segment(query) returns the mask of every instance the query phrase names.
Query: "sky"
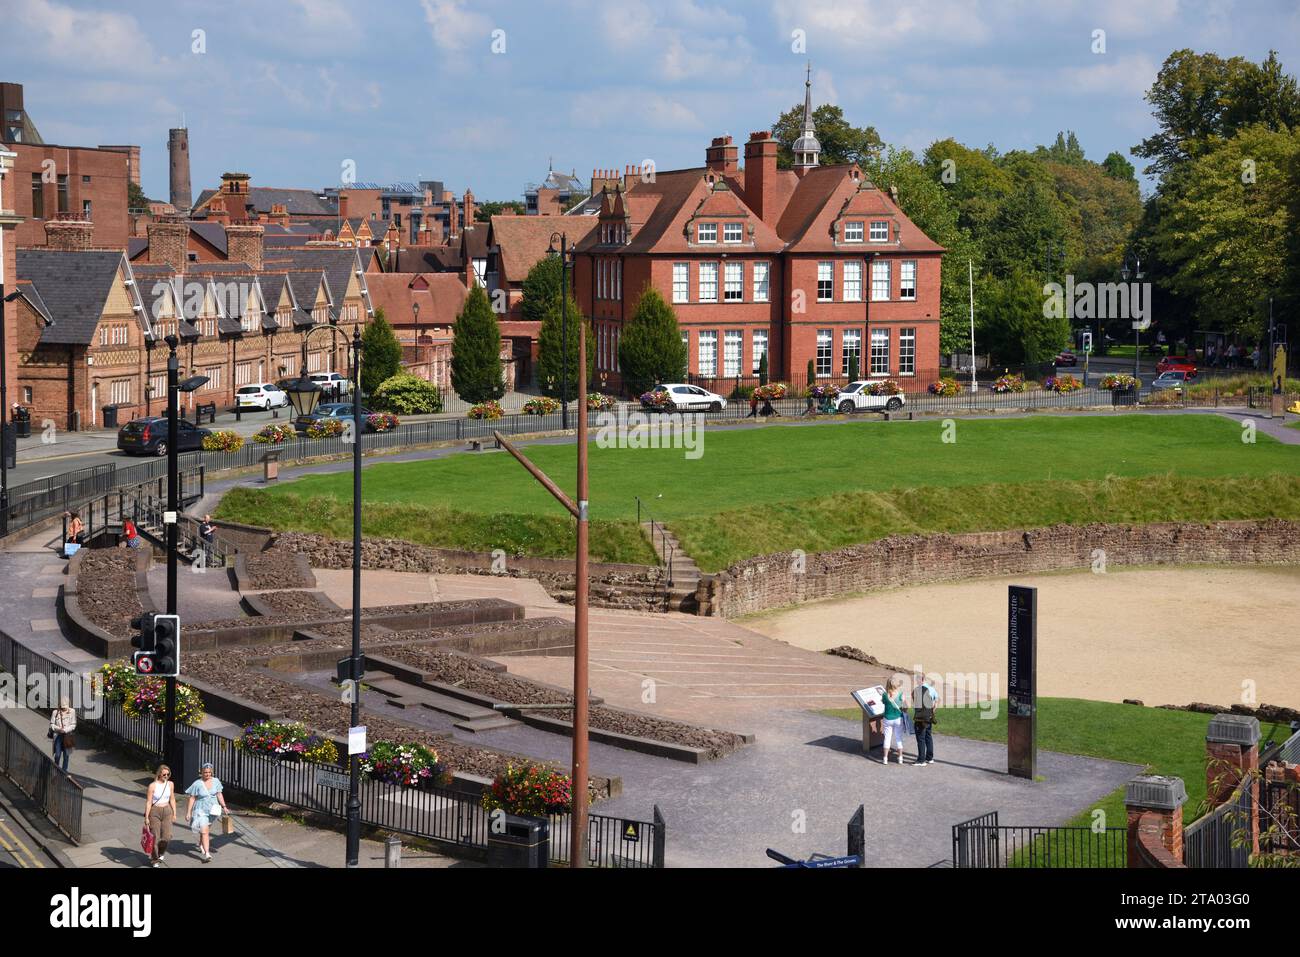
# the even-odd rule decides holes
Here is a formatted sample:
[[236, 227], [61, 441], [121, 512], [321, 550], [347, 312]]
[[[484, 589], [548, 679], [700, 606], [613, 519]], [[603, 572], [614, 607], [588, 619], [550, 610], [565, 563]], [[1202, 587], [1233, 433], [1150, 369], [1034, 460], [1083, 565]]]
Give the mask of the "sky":
[[730, 133], [739, 144], [802, 99], [805, 64], [811, 61], [814, 104], [837, 103], [853, 125], [873, 125], [887, 144], [919, 151], [949, 136], [970, 146], [1029, 150], [1072, 128], [1092, 160], [1128, 150], [1155, 129], [1144, 95], [1168, 53], [1184, 47], [1260, 61], [1274, 47], [1291, 74], [1300, 73], [1300, 4], [1292, 0], [925, 0], [554, 0], [275, 0], [133, 0], [0, 0], [0, 20], [9, 39], [0, 55], [0, 80], [25, 84], [25, 105], [46, 142], [63, 145], [140, 144], [143, 190], [153, 198], [167, 199], [167, 130], [189, 126], [194, 196], [230, 169], [251, 173], [253, 186], [325, 188], [340, 185], [352, 168], [359, 183], [439, 179], [459, 196], [468, 186], [480, 201], [517, 199], [553, 165], [587, 180], [593, 169], [652, 162], [661, 170], [702, 165], [710, 138]]

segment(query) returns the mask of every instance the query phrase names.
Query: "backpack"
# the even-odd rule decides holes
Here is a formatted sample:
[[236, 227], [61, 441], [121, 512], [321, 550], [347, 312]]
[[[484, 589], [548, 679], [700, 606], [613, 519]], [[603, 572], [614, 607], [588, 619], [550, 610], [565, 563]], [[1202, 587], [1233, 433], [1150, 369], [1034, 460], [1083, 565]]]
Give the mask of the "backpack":
[[934, 687], [928, 684], [923, 683], [914, 686], [912, 694], [913, 713], [915, 720], [925, 723], [934, 724], [934, 711], [938, 704], [938, 695]]

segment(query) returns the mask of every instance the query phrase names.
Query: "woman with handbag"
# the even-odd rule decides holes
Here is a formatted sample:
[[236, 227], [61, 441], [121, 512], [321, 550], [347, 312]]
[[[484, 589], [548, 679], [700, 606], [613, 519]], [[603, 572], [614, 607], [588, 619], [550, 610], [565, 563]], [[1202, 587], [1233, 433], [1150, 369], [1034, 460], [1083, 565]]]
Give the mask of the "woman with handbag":
[[903, 741], [906, 705], [903, 699], [902, 682], [899, 677], [893, 676], [886, 683], [884, 700], [883, 731], [884, 737], [882, 763], [888, 765], [891, 748], [897, 750], [898, 764], [903, 765]]
[[65, 696], [60, 698], [59, 707], [52, 712], [48, 736], [53, 740], [53, 756], [56, 764], [61, 764], [62, 769], [66, 774], [69, 764], [69, 753], [75, 746], [74, 734], [77, 722], [75, 710], [69, 705], [69, 699]]
[[229, 815], [229, 810], [225, 803], [222, 784], [215, 776], [212, 763], [203, 763], [200, 770], [200, 777], [185, 791], [189, 798], [187, 809], [187, 819], [193, 831], [199, 835], [200, 853], [204, 864], [212, 859], [210, 847], [210, 827], [213, 822], [221, 819], [223, 813]]
[[146, 849], [149, 854], [151, 866], [158, 867], [164, 859], [171, 837], [172, 826], [176, 815], [176, 803], [170, 767], [164, 764], [159, 766], [155, 778], [147, 789], [144, 830], [149, 836]]

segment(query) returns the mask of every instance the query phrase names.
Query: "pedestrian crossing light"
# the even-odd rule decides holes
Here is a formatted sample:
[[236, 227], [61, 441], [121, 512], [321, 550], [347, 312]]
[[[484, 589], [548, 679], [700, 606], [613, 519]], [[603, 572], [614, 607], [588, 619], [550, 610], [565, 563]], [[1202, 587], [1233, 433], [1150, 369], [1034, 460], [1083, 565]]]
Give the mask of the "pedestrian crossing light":
[[156, 620], [158, 616], [152, 612], [148, 612], [133, 620], [130, 626], [136, 631], [131, 638], [132, 647], [137, 649], [133, 654], [133, 662], [137, 673], [143, 675], [153, 675], [156, 670]]
[[154, 620], [155, 638], [155, 669], [153, 674], [164, 677], [175, 677], [179, 676], [180, 621], [178, 615], [156, 615]]

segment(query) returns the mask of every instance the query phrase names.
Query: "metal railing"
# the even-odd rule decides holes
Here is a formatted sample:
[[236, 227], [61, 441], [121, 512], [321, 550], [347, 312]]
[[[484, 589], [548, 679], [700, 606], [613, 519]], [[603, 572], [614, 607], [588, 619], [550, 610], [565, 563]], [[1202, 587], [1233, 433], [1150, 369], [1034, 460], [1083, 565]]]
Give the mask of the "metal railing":
[[[663, 868], [666, 843], [666, 824], [658, 806], [653, 807], [653, 819], [649, 822], [595, 814], [588, 814], [587, 864], [593, 867], [618, 868]], [[565, 814], [551, 814], [550, 819], [548, 860], [551, 865], [569, 865], [572, 838], [570, 816]]]
[[[645, 521], [649, 522], [650, 542], [664, 574], [664, 592], [663, 599], [666, 604], [669, 600], [674, 583], [673, 575], [675, 552], [675, 547], [664, 526], [655, 519], [644, 506], [639, 496], [634, 496], [637, 507], [637, 528], [641, 530], [643, 522], [642, 513], [645, 512]], [[656, 545], [656, 533], [659, 537]]]
[[1190, 868], [1247, 868], [1252, 850], [1252, 817], [1256, 812], [1254, 778], [1247, 778], [1227, 801], [1189, 825], [1183, 832], [1183, 863]]
[[4, 711], [0, 708], [0, 770], [37, 804], [50, 820], [74, 842], [80, 843], [82, 833], [83, 788], [55, 763], [53, 758], [27, 739], [20, 731], [5, 718]]
[[1124, 868], [1127, 860], [1127, 828], [1107, 828], [1097, 831], [1089, 827], [1054, 826], [1007, 826], [999, 824], [996, 811], [953, 826], [953, 867], [962, 868]]

